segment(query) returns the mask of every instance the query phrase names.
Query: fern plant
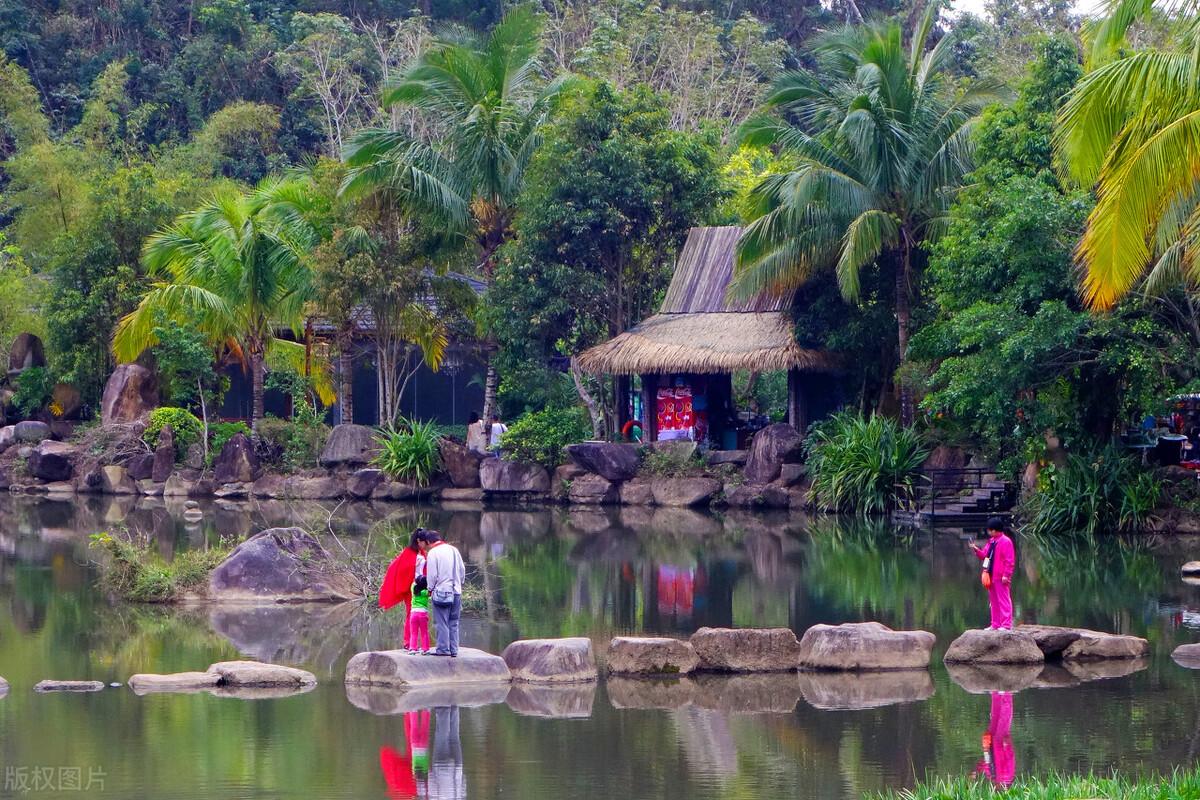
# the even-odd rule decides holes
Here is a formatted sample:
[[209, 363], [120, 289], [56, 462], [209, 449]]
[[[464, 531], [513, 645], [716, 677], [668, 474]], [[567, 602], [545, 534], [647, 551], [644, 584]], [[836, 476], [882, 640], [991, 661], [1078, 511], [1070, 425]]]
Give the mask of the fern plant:
[[867, 418], [848, 412], [841, 412], [815, 427], [806, 444], [809, 470], [813, 477], [812, 495], [819, 508], [825, 511], [852, 512], [864, 515], [885, 513], [913, 494], [920, 468], [929, 452], [919, 433], [900, 425], [894, 420], [877, 415]]
[[401, 417], [395, 425], [389, 425], [380, 429], [380, 450], [373, 461], [374, 465], [393, 478], [412, 481], [420, 485], [427, 485], [441, 467], [439, 444], [440, 433], [434, 421], [425, 422]]

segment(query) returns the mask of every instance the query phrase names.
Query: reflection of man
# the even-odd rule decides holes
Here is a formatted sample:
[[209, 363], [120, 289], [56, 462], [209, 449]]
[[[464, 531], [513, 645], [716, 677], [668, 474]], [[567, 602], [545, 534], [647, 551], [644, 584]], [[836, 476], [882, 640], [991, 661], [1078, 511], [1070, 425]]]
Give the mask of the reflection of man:
[[465, 800], [467, 795], [463, 769], [463, 761], [459, 729], [459, 707], [439, 707], [434, 709], [434, 735], [433, 758], [429, 773], [428, 796], [431, 800]]
[[1015, 776], [1015, 754], [1011, 737], [1011, 730], [1013, 710], [1013, 698], [1010, 692], [992, 692], [991, 697], [991, 706], [989, 726], [981, 738], [983, 757], [976, 768], [974, 774], [985, 776], [1001, 787], [1007, 787], [1013, 783]]

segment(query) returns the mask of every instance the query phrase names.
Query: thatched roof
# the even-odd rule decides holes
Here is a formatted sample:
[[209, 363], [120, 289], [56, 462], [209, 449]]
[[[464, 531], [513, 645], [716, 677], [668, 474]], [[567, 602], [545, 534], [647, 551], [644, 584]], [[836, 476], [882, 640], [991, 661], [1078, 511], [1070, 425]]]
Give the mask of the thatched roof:
[[580, 368], [589, 373], [628, 375], [658, 373], [728, 373], [739, 370], [758, 371], [788, 370], [793, 368], [822, 371], [832, 369], [834, 364], [826, 353], [800, 347], [794, 340], [791, 319], [784, 312], [708, 312], [710, 313], [658, 314], [610, 340], [586, 351], [577, 358]]
[[737, 227], [692, 228], [681, 252], [660, 312], [618, 336], [579, 355], [578, 364], [586, 373], [603, 374], [727, 373], [739, 370], [764, 371], [795, 369], [830, 371], [836, 368], [834, 361], [826, 352], [802, 348], [795, 342], [790, 318], [785, 311], [791, 299], [764, 294], [742, 301], [730, 301], [727, 294], [733, 275], [736, 244], [742, 230]]

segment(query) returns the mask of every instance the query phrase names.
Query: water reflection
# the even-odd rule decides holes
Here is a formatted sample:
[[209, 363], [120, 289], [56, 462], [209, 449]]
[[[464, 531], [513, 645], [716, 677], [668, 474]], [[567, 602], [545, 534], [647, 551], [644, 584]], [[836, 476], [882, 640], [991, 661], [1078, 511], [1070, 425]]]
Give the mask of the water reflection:
[[1012, 784], [1015, 777], [1016, 759], [1011, 732], [1013, 716], [1013, 695], [1007, 692], [992, 692], [991, 697], [991, 706], [988, 726], [981, 738], [981, 744], [983, 755], [973, 774], [990, 780], [998, 787], [1005, 788]]
[[[1166, 540], [1152, 547], [1077, 549], [1022, 542], [1018, 619], [1143, 634], [1153, 643], [1150, 660], [1039, 666], [1019, 670], [944, 668], [937, 657], [952, 637], [987, 613], [973, 560], [955, 534], [899, 534], [885, 525], [776, 515], [635, 509], [449, 509], [433, 506], [205, 503], [199, 523], [185, 521], [182, 506], [144, 498], [89, 498], [75, 503], [0, 497], [0, 673], [15, 687], [0, 703], [0, 735], [6, 763], [46, 763], [86, 757], [125, 777], [113, 797], [164, 796], [174, 784], [196, 787], [190, 797], [363, 797], [391, 790], [432, 794], [438, 757], [436, 708], [457, 709], [458, 748], [447, 747], [447, 790], [545, 800], [582, 793], [637, 798], [746, 796], [857, 799], [865, 792], [909, 784], [927, 773], [960, 774], [981, 760], [981, 731], [991, 734], [991, 778], [1003, 776], [996, 732], [1004, 728], [979, 697], [1020, 691], [1019, 735], [1010, 748], [1023, 773], [1099, 770], [1168, 770], [1197, 757], [1200, 684], [1166, 657], [1175, 645], [1196, 638], [1186, 620], [1200, 617], [1200, 589], [1178, 581], [1177, 568], [1195, 542]], [[368, 605], [246, 608], [129, 606], [97, 590], [87, 535], [119, 525], [152, 543], [163, 558], [272, 525], [297, 524], [322, 530], [329, 522], [349, 551], [389, 555], [395, 538], [420, 523], [440, 530], [465, 553], [477, 601], [464, 621], [463, 644], [497, 652], [515, 638], [585, 634], [601, 658], [610, 636], [631, 631], [686, 635], [701, 625], [787, 626], [800, 633], [812, 624], [874, 619], [895, 627], [922, 627], [937, 634], [939, 651], [930, 671], [854, 676], [828, 674], [690, 677], [655, 681], [620, 679], [566, 687], [490, 686], [398, 692], [340, 685], [345, 660], [356, 651], [397, 647], [401, 615], [378, 614]], [[34, 698], [25, 688], [48, 676], [124, 680], [133, 673], [188, 671], [242, 656], [296, 664], [316, 672], [324, 683], [306, 696], [253, 704], [201, 695], [138, 698], [128, 691], [103, 692], [87, 700]], [[419, 766], [421, 735], [406, 728], [426, 713], [428, 771]], [[403, 764], [414, 786], [392, 782], [384, 763]]]

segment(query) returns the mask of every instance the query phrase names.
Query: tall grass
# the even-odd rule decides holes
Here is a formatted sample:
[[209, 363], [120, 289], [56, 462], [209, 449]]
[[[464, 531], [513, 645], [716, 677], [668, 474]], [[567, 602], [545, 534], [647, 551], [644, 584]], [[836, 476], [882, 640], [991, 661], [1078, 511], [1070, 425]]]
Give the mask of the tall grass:
[[913, 789], [895, 790], [866, 796], [872, 800], [1071, 800], [1082, 798], [1103, 798], [1107, 800], [1195, 800], [1200, 797], [1200, 769], [1192, 769], [1157, 778], [1134, 779], [1127, 777], [1067, 776], [1033, 777], [1023, 778], [1006, 788], [997, 787], [989, 782], [965, 777], [950, 779], [936, 779], [919, 785]]
[[400, 418], [396, 425], [383, 428], [380, 433], [380, 450], [373, 463], [384, 472], [394, 478], [413, 481], [420, 485], [427, 485], [441, 467], [439, 441], [441, 437], [436, 423]]
[[814, 428], [806, 444], [809, 472], [812, 477], [812, 497], [818, 508], [825, 511], [850, 512], [866, 515], [886, 513], [911, 496], [919, 479], [919, 469], [929, 452], [918, 433], [901, 426], [894, 420], [877, 415], [867, 418], [848, 412], [840, 412]]
[[1025, 504], [1023, 514], [1029, 521], [1029, 532], [1038, 535], [1082, 534], [1091, 537], [1101, 534], [1141, 532], [1149, 524], [1161, 493], [1161, 484], [1135, 459], [1111, 445], [1091, 455], [1070, 454], [1062, 467], [1049, 466], [1041, 474], [1037, 491]]

